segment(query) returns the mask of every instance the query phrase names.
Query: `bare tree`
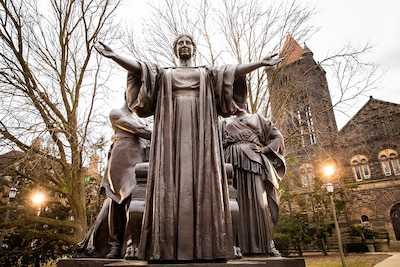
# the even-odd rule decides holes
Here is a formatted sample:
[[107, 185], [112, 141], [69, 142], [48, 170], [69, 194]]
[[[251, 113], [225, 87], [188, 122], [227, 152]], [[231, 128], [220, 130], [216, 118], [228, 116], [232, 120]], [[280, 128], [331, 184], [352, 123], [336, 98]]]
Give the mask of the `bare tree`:
[[369, 93], [377, 89], [379, 80], [382, 78], [383, 72], [376, 63], [365, 61], [363, 57], [369, 53], [373, 47], [368, 43], [359, 47], [349, 43], [347, 43], [340, 49], [329, 54], [318, 63], [327, 70], [328, 78], [330, 82], [331, 91], [333, 102], [333, 106], [336, 112], [347, 117], [350, 110], [356, 106], [355, 103], [359, 100], [359, 96], [368, 96]]
[[[286, 36], [289, 34], [300, 43], [304, 43], [312, 37], [318, 30], [315, 25], [310, 25], [309, 21], [315, 13], [315, 7], [304, 4], [297, 0], [288, 0], [276, 2], [232, 0], [206, 1], [166, 0], [157, 4], [150, 5], [151, 11], [143, 26], [143, 34], [134, 34], [132, 29], [127, 30], [124, 44], [136, 59], [144, 59], [166, 65], [175, 65], [174, 58], [171, 48], [171, 42], [177, 34], [185, 32], [193, 35], [198, 41], [198, 51], [197, 60], [199, 65], [229, 63], [244, 63], [254, 61], [265, 55], [281, 52]], [[375, 82], [380, 76], [375, 65], [363, 62], [362, 58], [371, 48], [368, 44], [360, 48], [356, 48], [349, 44], [345, 44], [342, 49], [331, 54], [320, 60], [319, 64], [328, 70], [329, 80], [341, 82], [340, 86], [332, 85], [333, 105], [337, 112], [346, 112], [346, 106], [350, 105], [359, 96], [375, 88]], [[271, 110], [267, 78], [264, 70], [257, 70], [248, 75], [248, 81], [249, 97], [248, 101], [250, 113], [258, 112], [267, 116], [271, 116]], [[345, 84], [345, 80], [352, 81]], [[142, 35], [142, 39], [137, 38]]]
[[32, 186], [28, 190], [39, 187], [52, 199], [59, 198], [69, 211], [67, 218], [50, 218], [33, 214], [30, 203], [18, 206], [19, 210], [24, 211], [26, 216], [13, 222], [13, 226], [39, 224], [60, 229], [57, 233], [32, 231], [32, 236], [40, 237], [44, 236], [48, 239], [63, 240], [71, 244], [77, 244], [83, 237], [87, 230], [85, 178], [87, 174], [84, 163], [95, 149], [103, 150], [103, 137], [98, 128], [99, 124], [107, 121], [99, 111], [95, 104], [103, 94], [103, 83], [109, 74], [101, 72], [98, 58], [93, 56], [93, 44], [98, 39], [106, 39], [113, 36], [112, 19], [115, 10], [119, 4], [120, 0], [92, 1], [58, 0], [44, 1], [18, 0], [14, 1], [0, 0], [0, 35], [1, 39], [0, 60], [0, 96], [1, 100], [0, 141], [4, 150], [10, 149], [20, 151], [20, 156], [12, 166], [17, 166], [14, 170], [26, 183]]
[[[166, 0], [157, 6], [151, 4], [151, 15], [143, 26], [144, 37], [141, 42], [131, 34], [134, 30], [127, 30], [128, 37], [124, 43], [135, 57], [139, 59], [145, 59], [158, 62], [162, 65], [175, 65], [175, 60], [170, 44], [177, 34], [186, 33], [193, 35], [198, 42], [197, 61], [198, 65], [210, 65], [230, 63], [243, 63], [255, 61], [264, 56], [279, 52], [287, 33], [290, 33], [300, 40], [305, 42], [316, 30], [314, 26], [306, 24], [314, 12], [314, 8], [303, 6], [295, 0], [288, 0], [280, 2], [268, 2], [256, 0], [246, 1], [240, 0], [200, 1], [196, 2], [183, 0], [174, 1]], [[268, 102], [268, 95], [266, 74], [262, 69], [248, 75], [249, 101], [249, 109], [252, 113], [263, 111]]]
[[[189, 32], [198, 40], [198, 55], [197, 60], [199, 65], [210, 64], [243, 63], [252, 62], [268, 54], [281, 53], [288, 35], [292, 36], [296, 41], [302, 44], [309, 40], [318, 29], [308, 23], [315, 13], [315, 8], [303, 4], [296, 0], [289, 0], [277, 2], [231, 0], [209, 1], [205, 0], [196, 2], [181, 0], [177, 1], [165, 0], [157, 6], [151, 5], [152, 12], [144, 27], [143, 42], [139, 42], [133, 38], [129, 38], [125, 43], [136, 58], [154, 61], [167, 65], [174, 65], [174, 58], [170, 43], [178, 33]], [[321, 94], [330, 93], [333, 97], [333, 101], [323, 109], [313, 109], [313, 117], [322, 117], [326, 114], [332, 113], [332, 107], [338, 112], [346, 112], [345, 108], [360, 96], [375, 88], [376, 82], [380, 78], [376, 65], [363, 62], [362, 58], [371, 48], [368, 44], [360, 48], [356, 48], [348, 44], [341, 49], [329, 55], [314, 64], [308, 69], [296, 69], [297, 74], [290, 77], [284, 77], [286, 88], [277, 90], [275, 96], [269, 88], [276, 87], [275, 82], [281, 82], [282, 77], [273, 75], [267, 79], [267, 74], [270, 70], [258, 70], [251, 73], [247, 76], [247, 83], [249, 92], [248, 105], [249, 111], [253, 113], [258, 112], [273, 119], [276, 124], [283, 128], [287, 121], [292, 120], [291, 125], [296, 126], [286, 132], [285, 138], [293, 149], [293, 154], [288, 151], [289, 155], [294, 155], [302, 146], [299, 135], [299, 128], [303, 125], [297, 125], [297, 115], [292, 110], [293, 99], [299, 95], [300, 91], [316, 83], [326, 83], [326, 80], [315, 81], [312, 75], [314, 71], [324, 68], [330, 81], [337, 81], [337, 84], [330, 84], [331, 89], [326, 88]], [[321, 137], [326, 134], [325, 129], [315, 129]], [[336, 125], [330, 125], [334, 118], [329, 123], [332, 133], [336, 135]], [[152, 47], [150, 52], [145, 47]], [[321, 95], [325, 100], [327, 96]], [[320, 149], [328, 145], [324, 144]], [[274, 103], [273, 108], [270, 101]]]

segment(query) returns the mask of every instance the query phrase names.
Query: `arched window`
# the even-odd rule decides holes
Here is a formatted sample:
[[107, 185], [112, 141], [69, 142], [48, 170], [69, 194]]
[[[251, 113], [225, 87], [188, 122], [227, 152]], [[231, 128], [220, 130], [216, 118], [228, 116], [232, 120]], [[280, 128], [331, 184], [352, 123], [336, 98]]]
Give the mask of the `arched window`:
[[300, 173], [302, 181], [302, 186], [305, 187], [312, 187], [314, 184], [315, 178], [313, 170], [313, 166], [311, 164], [305, 163], [300, 166]]
[[400, 203], [397, 203], [391, 208], [390, 215], [393, 228], [394, 232], [395, 232], [396, 240], [399, 241], [400, 239]]
[[381, 163], [382, 169], [383, 172], [385, 176], [398, 175], [400, 175], [400, 167], [398, 158], [398, 154], [395, 150], [391, 149], [384, 149], [379, 153], [378, 157]]
[[361, 181], [365, 179], [370, 179], [371, 177], [370, 169], [369, 168], [368, 159], [366, 156], [362, 155], [357, 155], [353, 157], [352, 157], [350, 161], [351, 166], [352, 164], [352, 169], [354, 177], [355, 177], [356, 181]]
[[368, 216], [364, 215], [361, 216], [361, 220], [362, 226], [363, 226], [367, 228], [371, 227], [370, 226], [369, 220]]

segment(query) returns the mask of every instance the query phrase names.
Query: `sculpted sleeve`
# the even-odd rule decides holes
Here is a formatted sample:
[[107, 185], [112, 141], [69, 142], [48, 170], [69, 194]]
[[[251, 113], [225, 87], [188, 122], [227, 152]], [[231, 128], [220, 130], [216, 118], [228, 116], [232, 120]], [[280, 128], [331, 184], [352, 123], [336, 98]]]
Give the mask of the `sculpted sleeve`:
[[159, 69], [157, 65], [143, 62], [140, 62], [142, 71], [138, 73], [128, 72], [127, 80], [126, 99], [128, 107], [132, 110], [135, 110], [140, 117], [146, 117], [154, 114], [156, 106], [158, 91], [158, 87], [157, 83], [158, 77], [160, 73]]
[[224, 116], [222, 117], [227, 117], [233, 114], [237, 109], [245, 106], [247, 99], [247, 93], [246, 76], [236, 78], [235, 75], [237, 65], [223, 65], [211, 69], [212, 81], [215, 95], [218, 114]]

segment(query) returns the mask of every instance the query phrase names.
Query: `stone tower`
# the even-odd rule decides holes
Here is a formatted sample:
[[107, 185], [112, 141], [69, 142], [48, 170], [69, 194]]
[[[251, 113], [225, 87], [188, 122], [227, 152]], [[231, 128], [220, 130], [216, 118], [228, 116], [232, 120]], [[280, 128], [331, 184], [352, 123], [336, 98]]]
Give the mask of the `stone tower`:
[[[293, 175], [301, 180], [308, 179], [313, 180], [315, 175], [321, 170], [323, 165], [332, 157], [331, 153], [337, 132], [337, 126], [335, 121], [331, 99], [326, 78], [326, 73], [322, 67], [314, 60], [312, 51], [305, 45], [302, 48], [291, 35], [288, 35], [282, 48], [279, 56], [285, 59], [275, 68], [267, 69], [271, 107], [271, 114], [275, 124], [276, 124], [285, 136], [288, 157], [292, 157], [297, 159], [296, 163], [293, 163], [292, 170], [300, 173]], [[302, 177], [308, 173], [309, 177]]]

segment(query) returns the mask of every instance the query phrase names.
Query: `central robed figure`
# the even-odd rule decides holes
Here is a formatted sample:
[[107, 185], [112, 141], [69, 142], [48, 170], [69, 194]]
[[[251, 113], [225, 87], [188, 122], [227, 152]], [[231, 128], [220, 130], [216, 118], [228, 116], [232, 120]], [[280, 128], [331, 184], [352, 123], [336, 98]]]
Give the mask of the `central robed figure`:
[[112, 59], [128, 71], [127, 92], [127, 103], [130, 109], [145, 117], [154, 114], [154, 126], [151, 144], [144, 216], [140, 243], [138, 250], [138, 258], [154, 261], [214, 261], [225, 260], [233, 256], [232, 223], [229, 205], [228, 185], [226, 176], [221, 137], [218, 127], [218, 115], [226, 117], [235, 113], [240, 103], [246, 102], [246, 89], [245, 74], [263, 66], [273, 66], [281, 60], [268, 56], [254, 63], [216, 66], [194, 66], [193, 57], [196, 52], [196, 45], [191, 35], [185, 34], [177, 37], [173, 46], [174, 52], [179, 62], [179, 67], [164, 68], [157, 65], [135, 60], [129, 60], [118, 55], [109, 47], [101, 43], [97, 49], [102, 55]]

